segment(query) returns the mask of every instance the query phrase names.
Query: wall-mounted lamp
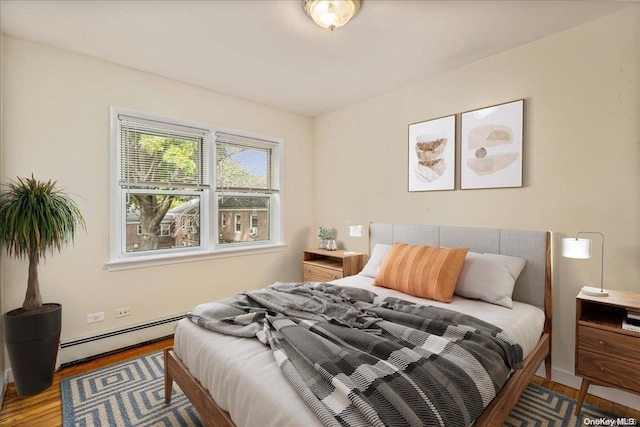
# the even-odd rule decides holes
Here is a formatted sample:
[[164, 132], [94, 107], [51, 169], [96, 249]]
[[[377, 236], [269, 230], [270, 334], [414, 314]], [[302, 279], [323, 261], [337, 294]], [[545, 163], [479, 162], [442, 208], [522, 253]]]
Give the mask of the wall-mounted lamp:
[[331, 31], [344, 25], [350, 21], [358, 12], [360, 8], [360, 0], [304, 0], [304, 10], [313, 20], [318, 25]]
[[363, 235], [363, 226], [361, 225], [350, 225], [349, 228], [349, 236], [352, 237], [362, 237]]
[[605, 297], [609, 295], [608, 291], [603, 288], [604, 251], [604, 237], [602, 233], [598, 232], [581, 231], [576, 234], [575, 238], [562, 238], [562, 256], [564, 257], [578, 259], [591, 259], [591, 239], [579, 238], [579, 235], [584, 234], [598, 234], [601, 238], [601, 267], [600, 288], [584, 286], [581, 291], [585, 294], [593, 296]]

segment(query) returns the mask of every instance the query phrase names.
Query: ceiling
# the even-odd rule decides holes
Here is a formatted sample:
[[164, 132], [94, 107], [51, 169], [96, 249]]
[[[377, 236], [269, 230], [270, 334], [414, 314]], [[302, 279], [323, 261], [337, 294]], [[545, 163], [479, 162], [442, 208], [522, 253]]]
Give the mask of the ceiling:
[[304, 13], [301, 0], [117, 1], [30, 1], [0, 0], [0, 29], [6, 34], [62, 48], [244, 99], [308, 116], [318, 116], [481, 59], [617, 11], [637, 3], [633, 1], [601, 1], [579, 0], [551, 1], [450, 1], [364, 0], [360, 12], [349, 24], [332, 32], [320, 28]]

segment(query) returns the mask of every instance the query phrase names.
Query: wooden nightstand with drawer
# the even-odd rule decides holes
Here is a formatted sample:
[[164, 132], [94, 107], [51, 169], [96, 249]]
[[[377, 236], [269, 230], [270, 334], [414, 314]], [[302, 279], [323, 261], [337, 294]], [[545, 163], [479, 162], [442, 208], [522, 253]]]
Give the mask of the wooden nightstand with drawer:
[[319, 249], [312, 249], [303, 251], [303, 276], [302, 280], [306, 282], [325, 282], [357, 274], [361, 271], [365, 264], [365, 254], [352, 252], [346, 252], [342, 250], [331, 251]]
[[575, 413], [578, 415], [586, 396], [590, 384], [595, 384], [609, 387], [613, 387], [632, 393], [640, 394], [640, 377], [639, 373], [640, 359], [640, 332], [622, 329], [622, 321], [626, 315], [627, 309], [640, 310], [640, 294], [609, 290], [609, 297], [594, 297], [582, 293], [578, 294], [576, 301], [576, 339], [575, 374], [583, 378]]

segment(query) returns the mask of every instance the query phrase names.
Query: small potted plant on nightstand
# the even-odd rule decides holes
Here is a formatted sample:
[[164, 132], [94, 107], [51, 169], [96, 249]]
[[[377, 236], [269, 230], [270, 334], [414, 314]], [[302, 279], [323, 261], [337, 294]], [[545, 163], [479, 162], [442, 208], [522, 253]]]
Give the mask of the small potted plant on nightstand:
[[64, 246], [73, 241], [77, 228], [86, 229], [85, 223], [77, 205], [70, 197], [57, 188], [55, 181], [37, 181], [32, 174], [31, 178], [19, 178], [6, 184], [7, 189], [0, 193], [0, 249], [5, 248], [8, 255], [21, 259], [28, 259], [28, 278], [25, 299], [22, 307], [10, 311], [4, 314], [4, 334], [15, 383], [17, 394], [23, 396], [36, 394], [48, 388], [52, 383], [59, 342], [61, 327], [61, 303], [42, 303], [38, 278], [38, 264], [48, 251], [60, 250]]
[[337, 246], [332, 233], [330, 230], [321, 226], [318, 230], [317, 235], [321, 240], [319, 247], [321, 249], [332, 250], [336, 250]]

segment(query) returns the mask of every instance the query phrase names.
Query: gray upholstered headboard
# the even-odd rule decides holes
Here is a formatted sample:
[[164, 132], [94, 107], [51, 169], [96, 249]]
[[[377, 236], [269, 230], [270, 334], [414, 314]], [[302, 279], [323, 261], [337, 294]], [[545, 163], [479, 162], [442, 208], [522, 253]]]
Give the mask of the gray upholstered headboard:
[[393, 224], [371, 223], [370, 228], [370, 254], [376, 243], [402, 243], [449, 247], [468, 247], [471, 251], [481, 253], [495, 253], [523, 258], [527, 261], [524, 269], [518, 279], [514, 288], [513, 299], [540, 307], [545, 307], [545, 284], [550, 291], [551, 279], [550, 232], [544, 231], [535, 231], [500, 229], [422, 225]]

